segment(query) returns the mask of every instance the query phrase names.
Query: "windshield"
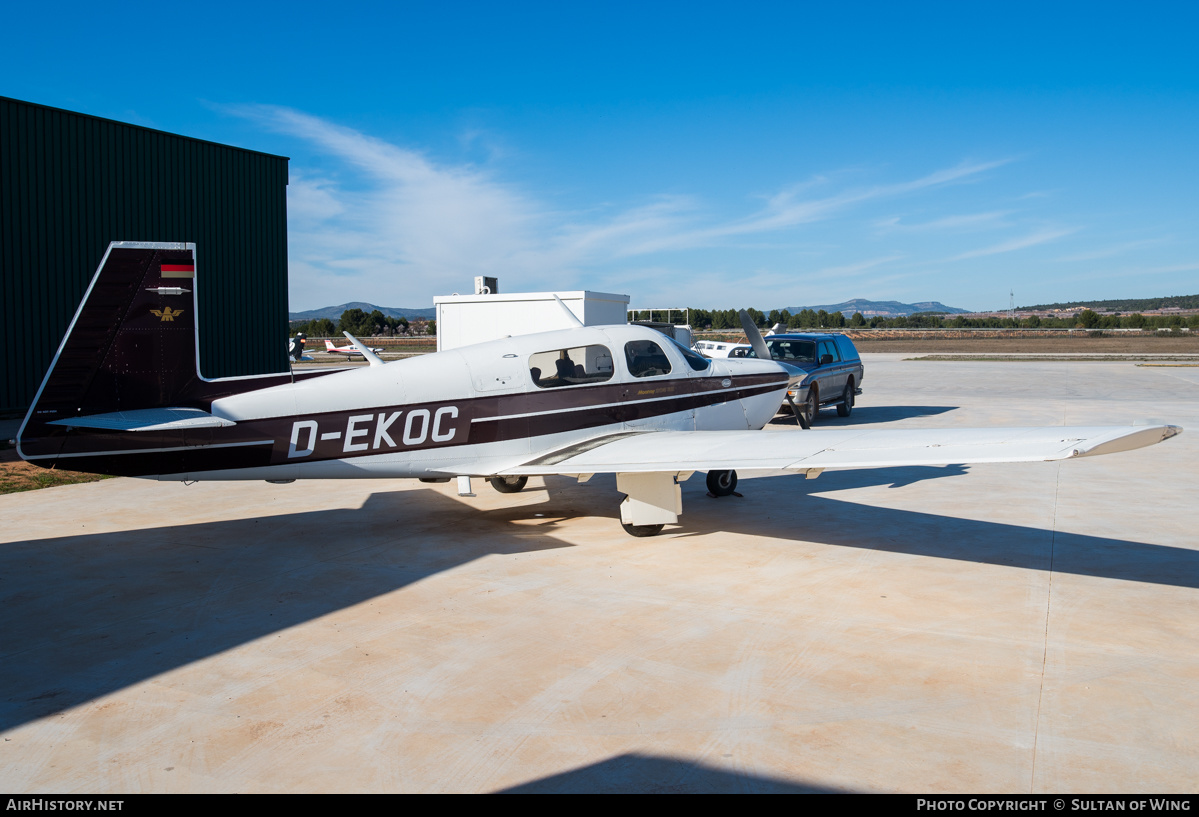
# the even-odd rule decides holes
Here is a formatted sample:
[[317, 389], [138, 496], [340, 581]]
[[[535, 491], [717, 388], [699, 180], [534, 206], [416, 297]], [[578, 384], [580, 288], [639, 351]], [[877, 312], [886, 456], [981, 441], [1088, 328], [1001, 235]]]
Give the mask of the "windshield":
[[712, 363], [709, 359], [688, 348], [673, 338], [668, 336], [667, 339], [677, 347], [683, 355], [689, 365], [693, 370], [700, 371], [707, 369]]

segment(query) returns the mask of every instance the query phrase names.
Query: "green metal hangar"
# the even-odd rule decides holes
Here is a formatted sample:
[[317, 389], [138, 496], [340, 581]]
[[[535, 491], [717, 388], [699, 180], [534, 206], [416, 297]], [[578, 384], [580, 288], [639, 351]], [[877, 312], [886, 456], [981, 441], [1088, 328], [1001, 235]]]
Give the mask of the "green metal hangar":
[[23, 413], [32, 400], [85, 291], [110, 241], [195, 242], [199, 303], [201, 371], [207, 378], [288, 371], [286, 343], [288, 325], [286, 196], [289, 159], [0, 97], [0, 315], [3, 321], [0, 372], [0, 417]]

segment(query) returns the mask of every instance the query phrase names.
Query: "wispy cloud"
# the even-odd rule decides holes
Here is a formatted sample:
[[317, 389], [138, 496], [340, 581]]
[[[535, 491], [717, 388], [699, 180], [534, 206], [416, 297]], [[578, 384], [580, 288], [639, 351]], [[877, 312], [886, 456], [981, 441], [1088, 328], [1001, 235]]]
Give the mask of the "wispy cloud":
[[948, 261], [959, 261], [968, 259], [1016, 251], [1053, 241], [1077, 231], [1073, 229], [1047, 229], [987, 247], [963, 253], [948, 259]]
[[[623, 256], [640, 255], [658, 252], [726, 245], [731, 238], [773, 233], [831, 218], [853, 207], [877, 200], [899, 196], [967, 180], [1011, 161], [1006, 159], [990, 162], [963, 163], [908, 182], [849, 189], [823, 197], [809, 198], [801, 196], [815, 185], [813, 181], [794, 185], [767, 196], [765, 205], [747, 216], [700, 226], [687, 227], [679, 219], [670, 219], [667, 230], [642, 229], [647, 226], [642, 218], [633, 220], [640, 233], [636, 239], [625, 244], [616, 255]], [[610, 229], [605, 226], [592, 229], [592, 233]]]
[[[1125, 265], [1118, 268], [1099, 271], [1089, 269], [1084, 273], [1063, 277], [1058, 281], [1069, 283], [1088, 283], [1104, 280], [1117, 280], [1125, 283], [1160, 276], [1174, 276], [1180, 273], [1199, 272], [1199, 260], [1183, 263], [1146, 267]], [[1172, 292], [1158, 292], [1159, 295], [1187, 294], [1191, 291], [1188, 284]]]
[[[607, 288], [631, 275], [630, 290], [651, 291], [639, 269], [670, 278], [676, 289], [678, 278], [703, 272], [671, 258], [669, 254], [700, 249], [789, 251], [793, 258], [801, 239], [795, 230], [809, 224], [845, 216], [870, 203], [975, 181], [1012, 160], [962, 162], [903, 182], [848, 186], [836, 175], [817, 175], [760, 196], [762, 204], [742, 215], [727, 215], [728, 203], [718, 207], [690, 195], [647, 195], [633, 204], [563, 212], [486, 165], [438, 162], [426, 154], [293, 109], [264, 105], [225, 106], [222, 110], [314, 146], [322, 158], [317, 169], [293, 161], [289, 203], [293, 303], [303, 307], [362, 298], [399, 298], [414, 303], [467, 286], [474, 275], [497, 275], [512, 289], [560, 289], [591, 285], [600, 268]], [[755, 291], [771, 285], [786, 286], [794, 274], [792, 261], [753, 276]], [[899, 259], [894, 253], [855, 263], [828, 265], [827, 272], [846, 277]], [[998, 215], [957, 216], [962, 227]], [[833, 261], [841, 249], [821, 235], [828, 248], [824, 259]], [[730, 291], [749, 297], [743, 276]], [[361, 277], [361, 284], [352, 290], [352, 277]], [[473, 132], [463, 137], [468, 144], [477, 138]], [[706, 273], [726, 275], [710, 266]]]
[[705, 233], [709, 235], [729, 235], [747, 232], [758, 232], [779, 229], [826, 218], [848, 207], [874, 200], [898, 196], [961, 181], [1006, 164], [1008, 160], [978, 163], [962, 163], [954, 167], [938, 171], [912, 181], [845, 191], [835, 195], [818, 199], [800, 199], [794, 189], [781, 191], [770, 198], [766, 207], [744, 219], [708, 229]]
[[876, 222], [876, 226], [880, 232], [887, 233], [893, 232], [906, 233], [951, 232], [962, 232], [1011, 226], [1007, 218], [1012, 211], [994, 211], [981, 213], [953, 215], [921, 223], [904, 223], [901, 217], [896, 216]]
[[1112, 257], [1139, 249], [1161, 245], [1166, 243], [1166, 239], [1156, 238], [1158, 239], [1145, 239], [1117, 244], [1059, 258], [1059, 261], [1068, 262], [1089, 261]]
[[229, 107], [225, 109], [266, 127], [306, 141], [348, 166], [351, 178], [309, 177], [306, 168], [299, 168], [289, 195], [294, 289], [312, 288], [323, 293], [330, 288], [321, 276], [360, 273], [379, 281], [403, 275], [410, 290], [428, 291], [427, 285], [412, 286], [411, 275], [420, 276], [422, 284], [441, 281], [437, 288], [461, 288], [473, 275], [508, 273], [519, 260], [539, 251], [537, 236], [548, 224], [540, 205], [515, 188], [470, 165], [442, 166], [420, 152], [400, 147], [292, 109], [259, 105]]
[[846, 265], [825, 267], [814, 274], [818, 276], [825, 276], [848, 277], [867, 271], [903, 258], [901, 254], [893, 254], [888, 256], [868, 260]]
[[1145, 267], [1130, 268], [1129, 272], [1152, 275], [1191, 271], [1199, 270], [1199, 260], [1185, 263], [1172, 265], [1166, 265], [1144, 268]]

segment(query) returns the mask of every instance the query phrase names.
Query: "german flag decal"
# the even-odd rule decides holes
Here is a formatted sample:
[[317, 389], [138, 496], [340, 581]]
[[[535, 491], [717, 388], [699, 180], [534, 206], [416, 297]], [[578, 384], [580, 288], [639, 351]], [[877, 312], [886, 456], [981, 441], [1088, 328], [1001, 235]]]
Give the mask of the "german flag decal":
[[194, 279], [194, 264], [161, 264], [161, 278], [179, 278]]

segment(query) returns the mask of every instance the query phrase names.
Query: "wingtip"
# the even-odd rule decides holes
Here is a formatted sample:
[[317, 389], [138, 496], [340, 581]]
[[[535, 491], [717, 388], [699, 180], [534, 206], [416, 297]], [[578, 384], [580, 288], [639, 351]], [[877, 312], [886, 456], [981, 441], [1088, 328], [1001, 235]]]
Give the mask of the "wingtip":
[[1183, 429], [1179, 426], [1167, 425], [1145, 427], [1136, 427], [1090, 446], [1073, 449], [1070, 456], [1075, 457], [1095, 456], [1143, 448], [1162, 442], [1181, 433]]

